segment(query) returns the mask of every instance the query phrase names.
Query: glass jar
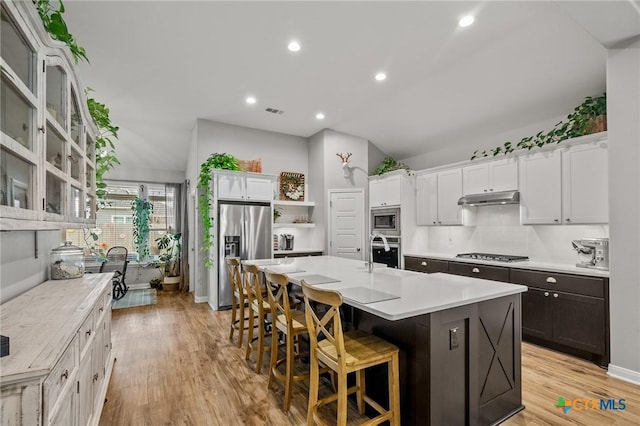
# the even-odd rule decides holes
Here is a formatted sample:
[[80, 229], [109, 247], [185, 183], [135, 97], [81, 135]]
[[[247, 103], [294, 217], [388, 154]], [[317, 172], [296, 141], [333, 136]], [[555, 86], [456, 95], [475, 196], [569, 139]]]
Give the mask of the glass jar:
[[78, 278], [82, 277], [84, 274], [84, 255], [83, 250], [78, 247], [73, 245], [70, 241], [66, 241], [62, 246], [56, 248], [51, 251], [50, 279], [55, 280]]

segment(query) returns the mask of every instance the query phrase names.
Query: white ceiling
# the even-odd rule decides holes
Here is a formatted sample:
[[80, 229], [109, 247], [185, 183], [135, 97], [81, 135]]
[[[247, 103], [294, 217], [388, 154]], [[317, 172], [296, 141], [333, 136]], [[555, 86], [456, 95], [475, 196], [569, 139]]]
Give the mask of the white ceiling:
[[[184, 171], [192, 130], [198, 118], [307, 137], [326, 127], [367, 138], [387, 153], [401, 159], [461, 141], [499, 133], [567, 114], [587, 95], [601, 94], [605, 88], [606, 50], [594, 37], [616, 38], [621, 27], [640, 33], [633, 18], [623, 26], [606, 15], [615, 1], [603, 3], [588, 13], [582, 8], [549, 2], [202, 2], [164, 2], [74, 1], [66, 3], [66, 22], [80, 44], [86, 48], [91, 64], [80, 64], [81, 81], [96, 90], [94, 96], [110, 108], [113, 122], [121, 127], [117, 153], [125, 166]], [[458, 19], [469, 12], [476, 16], [476, 24], [464, 29], [457, 26]], [[299, 40], [303, 49], [294, 55], [285, 48], [290, 39]], [[379, 69], [387, 72], [389, 78], [380, 84], [372, 78]], [[278, 116], [263, 111], [268, 106], [286, 111]], [[259, 100], [251, 107], [243, 100], [251, 94]], [[630, 1], [621, 1], [622, 11], [633, 11]], [[324, 122], [314, 119], [319, 110], [326, 114]]]

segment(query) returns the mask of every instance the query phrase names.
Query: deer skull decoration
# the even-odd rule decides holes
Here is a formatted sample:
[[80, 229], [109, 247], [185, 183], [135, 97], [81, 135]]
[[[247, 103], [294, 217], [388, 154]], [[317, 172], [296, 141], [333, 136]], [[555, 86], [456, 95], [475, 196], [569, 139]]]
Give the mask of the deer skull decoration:
[[351, 174], [351, 168], [349, 165], [350, 159], [352, 155], [353, 154], [349, 152], [344, 154], [342, 153], [336, 153], [337, 156], [342, 160], [342, 164], [343, 174], [345, 178], [348, 178]]

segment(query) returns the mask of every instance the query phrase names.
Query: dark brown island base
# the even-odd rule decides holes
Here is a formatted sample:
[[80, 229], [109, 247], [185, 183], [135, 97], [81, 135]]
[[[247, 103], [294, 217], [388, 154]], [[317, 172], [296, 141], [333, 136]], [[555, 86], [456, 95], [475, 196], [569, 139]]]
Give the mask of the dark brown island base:
[[[356, 328], [372, 333], [397, 345], [400, 349], [400, 388], [402, 425], [489, 425], [498, 423], [524, 409], [521, 400], [521, 312], [520, 295], [517, 294], [400, 320], [390, 321], [360, 310], [355, 309], [353, 318]], [[367, 392], [375, 399], [384, 405], [387, 400], [387, 373], [385, 368], [368, 369], [366, 378]]]

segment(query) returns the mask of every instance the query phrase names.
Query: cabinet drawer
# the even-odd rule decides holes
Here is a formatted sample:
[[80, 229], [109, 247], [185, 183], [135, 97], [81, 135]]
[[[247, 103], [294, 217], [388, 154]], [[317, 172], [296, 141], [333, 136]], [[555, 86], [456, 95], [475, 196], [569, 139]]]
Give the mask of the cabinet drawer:
[[45, 418], [48, 418], [49, 414], [53, 412], [55, 406], [59, 396], [62, 395], [62, 391], [64, 387], [70, 380], [74, 380], [75, 372], [77, 365], [79, 346], [79, 340], [76, 335], [63, 354], [58, 362], [44, 382], [43, 386], [44, 402], [44, 407]]
[[448, 272], [452, 274], [497, 281], [509, 282], [509, 268], [466, 263], [456, 262], [449, 262], [449, 268]]
[[444, 273], [448, 272], [448, 261], [425, 258], [413, 257], [409, 256], [405, 256], [405, 269], [418, 272], [429, 273], [444, 272]]
[[558, 291], [603, 298], [605, 294], [604, 278], [600, 278], [548, 272], [513, 269], [511, 271], [511, 282], [514, 283], [554, 291]]
[[87, 346], [87, 344], [90, 340], [91, 336], [95, 334], [95, 326], [97, 306], [91, 312], [81, 327], [78, 333], [80, 349], [80, 353], [82, 354]]

